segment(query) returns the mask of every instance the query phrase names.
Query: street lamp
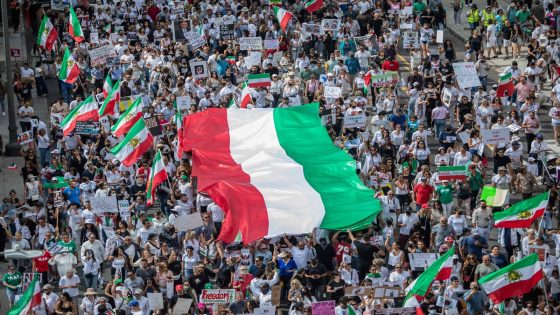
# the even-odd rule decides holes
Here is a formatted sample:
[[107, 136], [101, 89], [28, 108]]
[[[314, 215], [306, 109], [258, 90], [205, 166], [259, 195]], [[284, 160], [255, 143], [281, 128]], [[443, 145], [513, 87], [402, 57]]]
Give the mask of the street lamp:
[[8, 127], [9, 133], [9, 140], [5, 147], [5, 154], [8, 156], [15, 156], [19, 155], [20, 147], [19, 143], [17, 141], [17, 133], [16, 118], [14, 97], [11, 59], [10, 46], [9, 44], [10, 40], [8, 22], [8, 1], [2, 1], [2, 25], [4, 45], [5, 61], [6, 69], [7, 85], [6, 89], [9, 125]]

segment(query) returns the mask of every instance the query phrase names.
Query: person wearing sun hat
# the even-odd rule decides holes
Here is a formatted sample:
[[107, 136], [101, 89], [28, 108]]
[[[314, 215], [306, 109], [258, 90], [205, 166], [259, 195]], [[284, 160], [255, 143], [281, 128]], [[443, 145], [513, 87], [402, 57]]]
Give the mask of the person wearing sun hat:
[[79, 307], [79, 309], [83, 311], [85, 315], [91, 315], [95, 314], [94, 311], [96, 305], [99, 301], [96, 290], [92, 288], [88, 288], [84, 294], [84, 297]]

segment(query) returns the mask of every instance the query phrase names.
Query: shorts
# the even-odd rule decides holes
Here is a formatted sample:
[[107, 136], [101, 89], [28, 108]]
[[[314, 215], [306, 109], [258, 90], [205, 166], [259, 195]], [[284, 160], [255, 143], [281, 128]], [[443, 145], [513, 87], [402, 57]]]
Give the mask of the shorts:
[[15, 297], [18, 293], [18, 292], [17, 288], [15, 291], [14, 289], [6, 288], [6, 291], [9, 302], [13, 303], [15, 301]]
[[504, 39], [503, 42], [503, 47], [510, 47], [512, 43], [510, 42], [512, 41]]
[[496, 40], [490, 40], [492, 41], [487, 41], [486, 47], [488, 48], [492, 48], [497, 46], [496, 44]]
[[551, 122], [552, 126], [556, 127], [560, 127], [560, 121], [555, 121], [557, 122], [553, 121]]

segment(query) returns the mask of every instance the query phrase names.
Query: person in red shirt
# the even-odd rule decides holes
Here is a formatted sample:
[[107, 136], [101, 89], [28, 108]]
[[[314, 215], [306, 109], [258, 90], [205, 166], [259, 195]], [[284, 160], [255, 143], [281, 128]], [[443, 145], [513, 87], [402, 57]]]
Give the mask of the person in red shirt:
[[337, 266], [341, 263], [345, 254], [351, 256], [351, 252], [352, 248], [350, 243], [347, 240], [347, 236], [343, 235], [339, 237], [340, 232], [336, 232], [332, 237], [331, 240], [333, 248], [335, 252], [335, 255]]
[[32, 270], [33, 270], [41, 274], [42, 279], [41, 277], [42, 285], [44, 285], [48, 283], [49, 262], [48, 264], [48, 262], [52, 256], [43, 246], [44, 245], [39, 245], [43, 253], [41, 256], [37, 257], [32, 260]]
[[428, 179], [424, 177], [422, 178], [421, 179], [421, 183], [415, 185], [414, 189], [413, 190], [413, 199], [415, 200], [416, 206], [416, 210], [418, 211], [422, 205], [429, 202], [434, 191], [434, 188], [430, 185], [428, 184], [427, 180]]
[[397, 60], [396, 61], [394, 56], [389, 56], [389, 58], [383, 62], [382, 66], [382, 70], [387, 71], [393, 71], [398, 72], [399, 70], [399, 64]]

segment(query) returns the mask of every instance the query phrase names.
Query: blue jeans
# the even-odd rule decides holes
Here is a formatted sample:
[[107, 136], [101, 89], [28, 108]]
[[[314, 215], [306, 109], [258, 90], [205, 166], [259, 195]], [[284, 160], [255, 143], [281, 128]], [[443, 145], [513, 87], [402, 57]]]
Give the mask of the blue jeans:
[[486, 90], [487, 92], [487, 82], [488, 84], [487, 76], [481, 77], [480, 75], [479, 78], [482, 86], [485, 92]]
[[72, 99], [71, 98], [72, 85], [68, 84], [65, 83], [61, 81], [61, 90], [62, 96], [64, 100], [66, 103], [70, 103]]
[[439, 136], [444, 129], [446, 124], [446, 119], [436, 119], [434, 120], [435, 130], [435, 135], [436, 139], [439, 139]]
[[49, 148], [39, 148], [40, 166], [41, 167], [42, 167], [46, 164], [49, 164], [50, 166], [50, 152]]
[[87, 288], [92, 288], [96, 290], [97, 290], [98, 286], [98, 275], [97, 275], [87, 274], [89, 275], [84, 275], [85, 284]]
[[36, 82], [37, 94], [39, 96], [46, 94], [48, 94], [48, 91], [45, 79], [41, 76], [35, 78]]
[[169, 215], [169, 213], [167, 205], [167, 201], [169, 197], [169, 194], [165, 192], [158, 192], [157, 195], [160, 205], [160, 209], [164, 214]]

